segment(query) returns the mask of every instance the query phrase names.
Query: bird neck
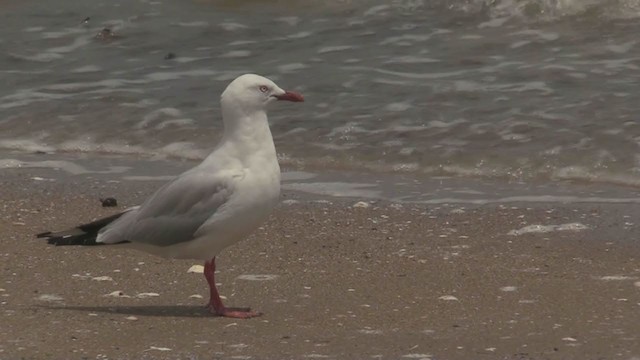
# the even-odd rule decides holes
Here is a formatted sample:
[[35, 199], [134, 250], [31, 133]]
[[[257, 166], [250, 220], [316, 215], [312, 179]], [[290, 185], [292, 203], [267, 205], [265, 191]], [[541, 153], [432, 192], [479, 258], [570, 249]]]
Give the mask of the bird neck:
[[224, 133], [221, 144], [225, 147], [239, 159], [243, 159], [247, 161], [251, 159], [259, 161], [277, 161], [276, 152], [269, 126], [267, 116], [264, 111], [258, 111], [251, 113], [237, 113], [229, 114], [223, 112], [224, 126]]

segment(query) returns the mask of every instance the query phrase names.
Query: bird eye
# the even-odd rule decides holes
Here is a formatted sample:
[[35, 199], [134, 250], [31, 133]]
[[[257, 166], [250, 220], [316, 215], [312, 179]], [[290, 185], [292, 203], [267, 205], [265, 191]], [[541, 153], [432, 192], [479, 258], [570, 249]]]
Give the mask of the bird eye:
[[264, 93], [266, 93], [268, 91], [268, 87], [264, 85], [263, 85], [259, 87], [260, 91]]

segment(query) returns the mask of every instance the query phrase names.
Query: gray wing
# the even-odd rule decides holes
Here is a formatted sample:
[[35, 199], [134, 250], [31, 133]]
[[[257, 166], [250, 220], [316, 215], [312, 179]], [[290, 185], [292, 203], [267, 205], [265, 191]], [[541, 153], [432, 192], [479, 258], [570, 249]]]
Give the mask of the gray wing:
[[154, 194], [138, 209], [127, 214], [101, 231], [98, 242], [113, 243], [119, 241], [128, 241], [136, 243], [143, 243], [156, 246], [168, 246], [192, 240], [194, 234], [200, 226], [226, 203], [233, 194], [233, 189], [229, 181], [212, 176], [211, 173], [200, 171], [190, 171], [180, 176], [162, 187]]

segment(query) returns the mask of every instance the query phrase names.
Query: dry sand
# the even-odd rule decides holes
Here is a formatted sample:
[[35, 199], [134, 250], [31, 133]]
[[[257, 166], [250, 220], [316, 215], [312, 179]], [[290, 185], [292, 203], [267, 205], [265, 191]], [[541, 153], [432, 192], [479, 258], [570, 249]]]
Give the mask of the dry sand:
[[[240, 320], [210, 317], [204, 309], [208, 288], [201, 274], [186, 272], [196, 261], [167, 260], [115, 247], [51, 247], [33, 237], [33, 233], [69, 226], [119, 210], [101, 208], [97, 197], [113, 194], [122, 207], [136, 204], [155, 189], [158, 184], [133, 183], [117, 184], [94, 180], [43, 181], [33, 179], [36, 169], [2, 170], [0, 217], [0, 359], [512, 359], [631, 359], [640, 357], [640, 271], [637, 214], [632, 205], [516, 205], [467, 208], [376, 203], [366, 208], [352, 207], [357, 200], [321, 202], [296, 199], [298, 195], [289, 193], [268, 222], [248, 240], [228, 249], [218, 257], [220, 290], [228, 306], [250, 306], [265, 313], [260, 319]], [[557, 225], [574, 223], [586, 225], [588, 229], [509, 235], [510, 231], [534, 224]], [[126, 296], [104, 296], [119, 291]]]

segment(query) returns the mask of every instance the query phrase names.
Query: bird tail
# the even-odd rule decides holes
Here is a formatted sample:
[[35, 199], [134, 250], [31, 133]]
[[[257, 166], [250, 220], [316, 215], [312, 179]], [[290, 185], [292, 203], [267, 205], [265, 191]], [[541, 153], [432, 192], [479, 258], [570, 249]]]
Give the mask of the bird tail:
[[99, 219], [89, 223], [80, 225], [73, 228], [58, 232], [44, 232], [36, 235], [37, 238], [46, 238], [48, 244], [59, 246], [68, 245], [80, 245], [84, 246], [101, 245], [104, 244], [96, 242], [96, 240], [99, 230], [117, 219], [129, 210]]

